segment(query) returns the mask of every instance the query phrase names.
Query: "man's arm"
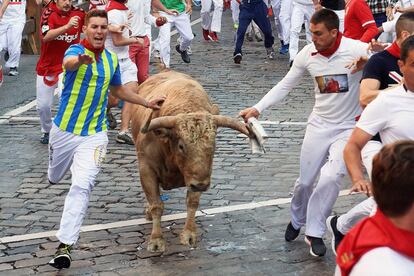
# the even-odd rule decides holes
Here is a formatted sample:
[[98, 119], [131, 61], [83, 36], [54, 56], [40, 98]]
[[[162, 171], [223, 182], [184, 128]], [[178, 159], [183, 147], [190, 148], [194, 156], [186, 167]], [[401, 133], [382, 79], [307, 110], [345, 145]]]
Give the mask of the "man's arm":
[[86, 54], [80, 54], [77, 56], [70, 56], [66, 58], [64, 58], [63, 65], [64, 69], [68, 71], [74, 71], [78, 69], [81, 65], [86, 64], [90, 64], [93, 62], [93, 58], [90, 56]]
[[[122, 33], [122, 28], [120, 31], [113, 29], [109, 28], [111, 37], [114, 45], [117, 47], [123, 46], [127, 46], [134, 43], [138, 43], [142, 45], [144, 44], [144, 40], [142, 38], [134, 37], [124, 37]], [[113, 30], [115, 31], [110, 31]]]
[[0, 7], [0, 18], [1, 20], [3, 16], [5, 11], [7, 8], [9, 4], [9, 0], [3, 0], [3, 1]]
[[344, 157], [345, 163], [351, 178], [352, 184], [351, 192], [363, 192], [370, 196], [371, 193], [370, 182], [364, 178], [362, 163], [361, 152], [363, 148], [372, 137], [372, 135], [357, 127], [353, 131], [353, 132], [344, 150]]
[[131, 90], [122, 85], [118, 85], [116, 86], [111, 86], [110, 89], [111, 94], [116, 97], [122, 100], [135, 104], [141, 105], [147, 108], [150, 108], [155, 110], [159, 109], [161, 104], [162, 104], [165, 99], [165, 97], [160, 97], [147, 101], [146, 99], [139, 95], [135, 93]]
[[359, 96], [360, 105], [363, 107], [367, 106], [370, 102], [376, 98], [381, 91], [380, 89], [379, 91], [380, 85], [380, 81], [376, 79], [368, 78], [361, 80], [360, 87], [360, 98]]
[[[55, 29], [46, 30], [46, 34], [43, 37], [43, 42], [48, 42], [53, 40], [60, 35], [63, 34], [71, 28], [73, 27], [77, 28], [81, 26], [79, 26], [80, 17], [78, 16], [74, 16], [70, 18], [69, 22], [65, 25]], [[46, 26], [47, 27], [49, 26], [45, 25], [43, 26], [42, 27], [42, 33], [44, 34], [43, 28]]]
[[152, 0], [152, 7], [156, 10], [162, 11], [170, 15], [177, 15], [179, 14], [177, 10], [170, 10], [165, 7], [160, 1], [161, 0]]

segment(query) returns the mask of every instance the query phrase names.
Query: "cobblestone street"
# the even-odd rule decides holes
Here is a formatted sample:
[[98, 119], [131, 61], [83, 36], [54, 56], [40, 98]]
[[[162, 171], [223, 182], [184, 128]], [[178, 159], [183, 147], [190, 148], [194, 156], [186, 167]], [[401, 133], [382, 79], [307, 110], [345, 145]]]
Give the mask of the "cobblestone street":
[[[283, 103], [265, 112], [260, 119], [269, 121], [264, 126], [270, 137], [265, 144], [267, 152], [263, 155], [251, 155], [248, 139], [232, 130], [220, 129], [217, 136], [217, 144], [210, 189], [201, 196], [198, 219], [198, 244], [194, 250], [179, 244], [179, 235], [184, 223], [186, 189], [180, 189], [163, 192], [167, 196], [164, 215], [172, 215], [161, 224], [168, 247], [163, 255], [148, 253], [146, 240], [151, 231], [152, 224], [144, 221], [145, 196], [140, 185], [134, 146], [122, 145], [115, 143], [116, 130], [109, 131], [109, 142], [106, 160], [92, 193], [88, 213], [83, 225], [92, 227], [83, 231], [72, 255], [74, 260], [70, 269], [57, 271], [47, 264], [53, 255], [58, 244], [53, 232], [58, 229], [65, 197], [70, 185], [70, 173], [59, 184], [51, 185], [47, 179], [48, 147], [39, 143], [40, 129], [35, 106], [18, 115], [0, 118], [0, 190], [0, 275], [193, 275], [333, 275], [335, 258], [330, 247], [330, 236], [324, 237], [329, 251], [325, 257], [317, 258], [310, 256], [303, 234], [293, 243], [284, 242], [284, 231], [290, 219], [289, 211], [291, 192], [299, 170], [299, 153], [307, 118], [313, 106], [313, 84], [309, 76], [304, 76]], [[263, 42], [244, 42], [242, 65], [235, 65], [232, 58], [234, 34], [229, 10], [223, 14], [223, 27], [219, 43], [203, 42], [199, 23], [192, 27], [196, 36], [192, 45], [191, 64], [184, 64], [175, 49], [177, 36], [171, 37], [172, 69], [190, 74], [201, 83], [213, 101], [220, 106], [221, 114], [236, 117], [240, 110], [254, 104], [285, 75], [289, 68], [287, 57], [278, 54], [276, 60], [267, 60]], [[345, 190], [336, 203], [334, 211], [342, 214], [363, 198], [359, 195], [348, 195]], [[21, 72], [19, 79], [34, 78], [34, 67]], [[39, 237], [27, 235], [36, 233], [45, 233]], [[117, 221], [120, 225], [106, 225]], [[152, 66], [152, 73], [156, 73], [156, 67]]]

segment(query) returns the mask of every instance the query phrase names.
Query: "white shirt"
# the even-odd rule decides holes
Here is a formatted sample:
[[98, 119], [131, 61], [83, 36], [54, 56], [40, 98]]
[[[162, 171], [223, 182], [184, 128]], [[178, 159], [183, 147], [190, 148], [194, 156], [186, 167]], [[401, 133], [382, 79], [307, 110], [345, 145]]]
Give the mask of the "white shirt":
[[132, 32], [131, 37], [138, 36], [146, 36], [147, 32], [146, 25], [155, 25], [156, 18], [151, 15], [150, 12], [151, 4], [151, 0], [129, 0], [126, 4], [132, 13], [132, 17], [129, 22]]
[[[359, 82], [362, 75], [362, 71], [351, 75], [351, 70], [344, 67], [358, 58], [367, 55], [367, 49], [368, 45], [362, 42], [343, 37], [342, 38], [340, 45], [336, 52], [328, 58], [318, 54], [311, 54], [317, 52], [313, 43], [306, 46], [301, 50], [295, 58], [292, 67], [285, 77], [274, 87], [254, 106], [260, 113], [267, 108], [282, 101], [285, 96], [297, 85], [304, 76], [305, 71], [308, 71], [313, 79], [315, 87], [315, 104], [313, 110], [314, 113], [329, 122], [336, 123], [353, 120], [361, 114], [361, 108], [359, 104]], [[330, 79], [338, 83], [339, 89], [334, 93], [328, 93]]]
[[[5, 23], [25, 23], [26, 21], [26, 12], [25, 14], [26, 6], [26, 0], [10, 0], [10, 1], [6, 9], [0, 22]], [[3, 2], [1, 1], [0, 1], [1, 4]]]
[[385, 145], [399, 140], [406, 139], [414, 140], [414, 92], [408, 91], [402, 85], [393, 89], [381, 92], [364, 110], [356, 126], [371, 135], [374, 135], [379, 132], [382, 140]]
[[[128, 20], [128, 10], [110, 10], [108, 13], [108, 22], [109, 24], [118, 25], [123, 25], [127, 24]], [[117, 47], [113, 44], [113, 42], [111, 34], [109, 34], [105, 42], [105, 47], [110, 50], [116, 53], [119, 59], [128, 58], [129, 56], [129, 45]], [[128, 28], [124, 28], [122, 35], [125, 37], [129, 37], [129, 32]]]

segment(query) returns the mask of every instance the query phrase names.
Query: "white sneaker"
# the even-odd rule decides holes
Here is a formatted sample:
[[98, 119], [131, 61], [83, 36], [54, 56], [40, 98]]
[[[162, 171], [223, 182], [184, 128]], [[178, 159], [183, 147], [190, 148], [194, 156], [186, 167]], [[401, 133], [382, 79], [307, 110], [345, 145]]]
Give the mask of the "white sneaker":
[[10, 76], [15, 76], [19, 75], [19, 73], [17, 69], [17, 67], [11, 67], [8, 74]]

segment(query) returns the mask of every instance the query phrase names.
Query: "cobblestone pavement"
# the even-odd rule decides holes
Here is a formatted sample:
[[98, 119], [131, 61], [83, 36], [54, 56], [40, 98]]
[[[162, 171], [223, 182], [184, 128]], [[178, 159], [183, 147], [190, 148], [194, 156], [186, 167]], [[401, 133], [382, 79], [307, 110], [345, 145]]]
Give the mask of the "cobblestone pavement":
[[[190, 273], [200, 275], [227, 275], [234, 274], [257, 275], [332, 275], [334, 270], [334, 257], [330, 249], [325, 257], [316, 259], [310, 256], [302, 237], [291, 244], [284, 241], [284, 231], [289, 219], [289, 204], [278, 204], [265, 207], [206, 215], [197, 218], [198, 230], [198, 246], [192, 249], [179, 245], [179, 232], [185, 220], [180, 219], [164, 222], [162, 226], [167, 243], [167, 251], [161, 256], [147, 253], [145, 241], [151, 231], [151, 224], [132, 225], [82, 233], [73, 253], [74, 261], [70, 269], [58, 272], [46, 264], [52, 256], [57, 245], [56, 238], [52, 236], [0, 244], [0, 275], [25, 275], [38, 273], [48, 275], [173, 275], [182, 275]], [[261, 156], [251, 155], [247, 140], [232, 130], [221, 129], [218, 134], [211, 189], [203, 194], [199, 210], [289, 197], [294, 182], [298, 175], [298, 157], [307, 117], [313, 105], [312, 82], [308, 76], [304, 76], [282, 104], [264, 113], [261, 119], [288, 123], [266, 124], [266, 129], [270, 135], [266, 145], [267, 153]], [[33, 108], [21, 114], [28, 120], [12, 120], [1, 125], [0, 132], [1, 157], [0, 162], [0, 237], [28, 234], [56, 230], [59, 223], [65, 196], [70, 184], [70, 174], [58, 185], [50, 185], [47, 180], [47, 147], [38, 142], [40, 131], [39, 123], [28, 118], [38, 116]], [[223, 20], [223, 31], [220, 35], [220, 43], [209, 43], [201, 41], [200, 24], [193, 25], [193, 30], [197, 35], [192, 47], [191, 65], [184, 64], [177, 53], [172, 51], [172, 68], [188, 73], [200, 81], [214, 102], [220, 105], [222, 114], [236, 117], [239, 110], [257, 102], [288, 71], [288, 59], [279, 55], [275, 61], [267, 60], [262, 42], [245, 42], [242, 66], [234, 64], [232, 59], [233, 45], [233, 33], [230, 12], [226, 11]], [[134, 147], [114, 143], [116, 131], [109, 131], [110, 140], [106, 162], [97, 179], [84, 225], [102, 224], [143, 218], [145, 198], [140, 186]], [[164, 192], [170, 197], [165, 203], [165, 214], [176, 214], [185, 212], [185, 189]], [[338, 199], [334, 212], [343, 213], [360, 200], [362, 196], [343, 196]], [[176, 37], [171, 40], [174, 47]]]

